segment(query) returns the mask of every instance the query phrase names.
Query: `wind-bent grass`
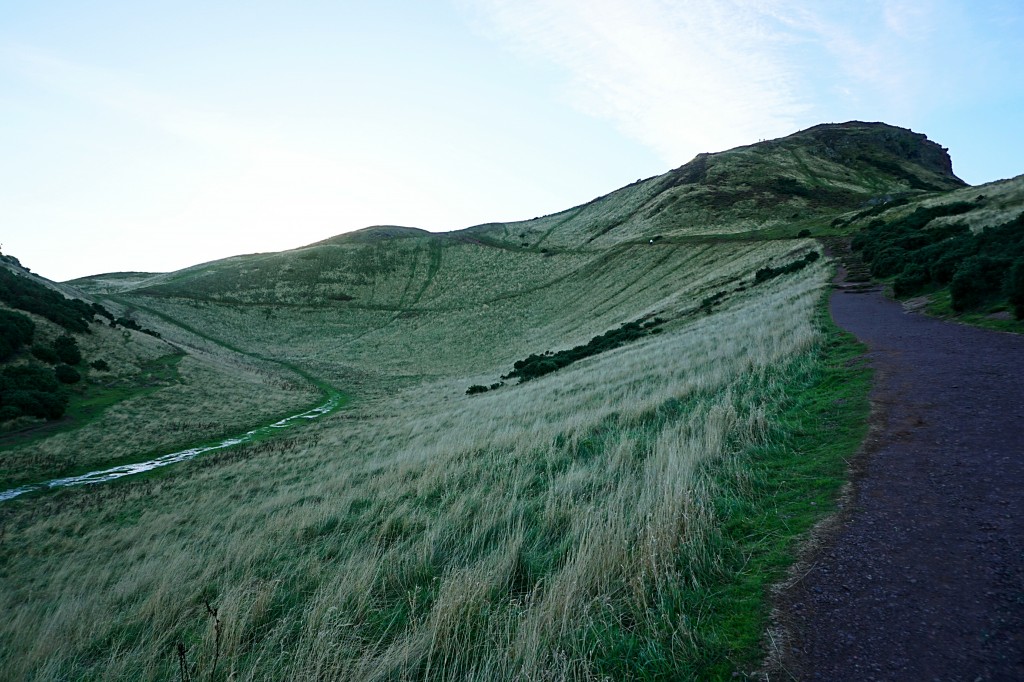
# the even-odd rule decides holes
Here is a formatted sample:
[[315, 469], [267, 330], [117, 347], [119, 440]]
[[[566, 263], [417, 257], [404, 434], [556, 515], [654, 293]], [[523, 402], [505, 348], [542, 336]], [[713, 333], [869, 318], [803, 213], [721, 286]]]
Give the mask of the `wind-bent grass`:
[[[730, 601], [719, 596], [741, 583], [757, 547], [777, 542], [751, 531], [755, 549], [744, 550], [735, 525], [748, 508], [763, 516], [771, 493], [762, 459], [787, 448], [793, 436], [781, 419], [797, 387], [813, 385], [821, 371], [823, 338], [814, 320], [827, 272], [822, 264], [728, 296], [712, 316], [692, 312], [703, 296], [772, 259], [783, 261], [794, 244], [722, 247], [713, 253], [675, 251], [662, 277], [652, 268], [611, 260], [599, 268], [479, 307], [421, 314], [368, 342], [352, 332], [316, 339], [328, 313], [303, 336], [296, 326], [237, 325], [247, 312], [221, 323], [241, 344], [268, 347], [314, 371], [349, 357], [340, 375], [384, 378], [388, 390], [367, 390], [355, 409], [326, 418], [293, 440], [263, 443], [147, 480], [1, 506], [0, 603], [8, 616], [0, 627], [0, 667], [13, 677], [165, 679], [178, 675], [177, 643], [195, 674], [221, 679], [530, 679], [675, 678], [723, 673], [751, 660], [750, 624], [733, 633], [750, 604], [751, 588]], [[529, 382], [472, 398], [463, 393], [474, 378], [506, 371], [512, 359], [562, 343], [569, 346], [626, 319], [657, 310], [671, 313], [666, 331]], [[489, 325], [511, 325], [501, 346], [480, 331]], [[216, 315], [198, 307], [193, 316], [216, 336]], [[834, 484], [816, 479], [792, 486], [806, 495]], [[216, 607], [222, 626], [219, 642], [203, 603]], [[164, 301], [165, 310], [186, 311], [190, 306]], [[417, 377], [401, 374], [422, 359]], [[400, 356], [416, 351], [408, 366]]]

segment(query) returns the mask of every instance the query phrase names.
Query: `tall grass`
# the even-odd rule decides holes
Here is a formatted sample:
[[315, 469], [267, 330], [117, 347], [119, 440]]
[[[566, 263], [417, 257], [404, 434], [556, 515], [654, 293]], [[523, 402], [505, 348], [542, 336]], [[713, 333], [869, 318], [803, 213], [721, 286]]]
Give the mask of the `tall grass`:
[[[357, 335], [336, 335], [334, 344], [255, 323], [235, 340], [284, 350], [288, 332], [296, 345], [285, 356], [315, 369], [347, 357], [348, 376], [385, 377], [388, 391], [368, 389], [355, 408], [313, 425], [295, 439], [252, 446], [146, 480], [3, 505], [0, 603], [8, 617], [0, 626], [0, 668], [11, 677], [166, 679], [176, 677], [182, 661], [196, 674], [221, 679], [577, 679], [686, 677], [730, 656], [726, 633], [706, 626], [720, 616], [713, 592], [744, 569], [723, 525], [735, 506], [760, 495], [747, 458], [777, 437], [787, 388], [812, 371], [820, 338], [813, 319], [827, 271], [821, 263], [731, 296], [711, 315], [681, 315], [724, 281], [786, 254], [787, 245], [733, 246], [733, 255], [677, 253], [686, 270], [667, 262], [663, 276], [635, 286], [614, 276], [643, 265], [616, 263], [491, 303], [472, 330], [513, 319], [514, 306], [543, 323], [536, 335], [514, 324], [503, 345], [464, 332], [466, 309], [423, 314], [418, 327], [394, 319], [390, 337], [379, 328], [377, 356], [361, 348]], [[679, 314], [666, 331], [532, 381], [474, 397], [463, 395], [472, 378], [500, 371], [538, 343], [574, 345], [628, 310], [628, 318], [657, 309]], [[403, 379], [402, 354], [418, 348], [425, 369]], [[445, 351], [427, 342], [448, 335], [462, 344]], [[221, 627], [218, 635], [204, 603], [216, 608]], [[166, 300], [164, 310], [187, 311], [188, 305]], [[566, 306], [570, 292], [585, 304]]]

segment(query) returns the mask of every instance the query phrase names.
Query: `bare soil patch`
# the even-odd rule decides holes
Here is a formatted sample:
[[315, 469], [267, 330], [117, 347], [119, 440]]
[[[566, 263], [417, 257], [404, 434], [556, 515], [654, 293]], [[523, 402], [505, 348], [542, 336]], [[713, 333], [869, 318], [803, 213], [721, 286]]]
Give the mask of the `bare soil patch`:
[[854, 486], [838, 522], [805, 562], [799, 574], [779, 595], [777, 615], [783, 633], [781, 656], [771, 679], [833, 680], [1024, 680], [1024, 337], [960, 325], [909, 312], [877, 291], [838, 288], [831, 297], [833, 319], [868, 345], [877, 380], [872, 397], [877, 421], [855, 470]]

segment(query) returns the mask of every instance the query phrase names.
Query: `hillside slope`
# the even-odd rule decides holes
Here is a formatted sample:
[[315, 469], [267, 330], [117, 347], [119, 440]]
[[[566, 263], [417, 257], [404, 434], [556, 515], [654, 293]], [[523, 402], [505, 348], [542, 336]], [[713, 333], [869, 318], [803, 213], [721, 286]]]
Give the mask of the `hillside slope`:
[[[0, 556], [0, 605], [10, 617], [0, 627], [0, 667], [16, 677], [165, 679], [183, 675], [214, 679], [717, 679], [756, 668], [767, 617], [766, 588], [791, 562], [794, 542], [829, 509], [865, 427], [867, 382], [854, 345], [832, 328], [822, 309], [831, 269], [818, 242], [797, 234], [856, 230], [859, 213], [897, 198], [925, 202], [960, 188], [944, 150], [920, 135], [881, 124], [824, 125], [778, 140], [707, 156], [569, 211], [522, 223], [485, 225], [443, 235], [383, 225], [281, 253], [243, 255], [165, 274], [129, 274], [78, 279], [74, 285], [160, 329], [164, 337], [242, 358], [276, 360], [353, 395], [350, 408], [316, 421], [297, 435], [168, 469], [156, 478], [5, 503], [0, 510], [6, 533]], [[525, 360], [548, 364], [571, 356], [573, 361], [546, 373], [510, 376]], [[259, 405], [257, 387], [242, 403]]]

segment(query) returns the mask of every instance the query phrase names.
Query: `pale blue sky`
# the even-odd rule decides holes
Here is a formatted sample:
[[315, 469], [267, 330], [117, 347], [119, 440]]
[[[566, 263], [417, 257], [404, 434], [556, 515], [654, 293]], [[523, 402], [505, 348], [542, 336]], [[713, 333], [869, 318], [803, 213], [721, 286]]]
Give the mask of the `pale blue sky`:
[[372, 224], [399, 224], [446, 231], [488, 221], [523, 219], [563, 209], [643, 177], [677, 167], [701, 151], [718, 151], [830, 121], [879, 120], [913, 129], [950, 148], [956, 173], [972, 185], [1024, 173], [1024, 3], [1017, 0], [868, 0], [864, 2], [773, 0], [379, 0], [374, 2], [0, 1], [0, 245], [34, 270], [55, 280], [114, 270], [165, 271], [236, 254], [292, 248]]

